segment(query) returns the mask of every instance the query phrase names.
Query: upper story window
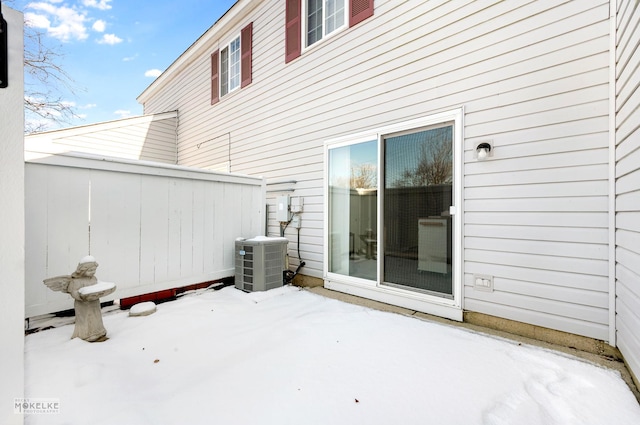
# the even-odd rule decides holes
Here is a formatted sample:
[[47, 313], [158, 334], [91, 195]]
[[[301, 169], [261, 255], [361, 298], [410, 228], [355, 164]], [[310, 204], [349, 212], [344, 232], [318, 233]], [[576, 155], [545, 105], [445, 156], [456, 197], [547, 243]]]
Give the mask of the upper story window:
[[240, 31], [240, 34], [232, 40], [220, 50], [216, 50], [211, 56], [211, 104], [217, 103], [221, 97], [239, 88], [243, 88], [252, 82], [252, 41], [253, 37], [252, 26], [252, 22]]
[[301, 55], [302, 47], [308, 47], [329, 35], [341, 29], [353, 26], [372, 16], [374, 11], [374, 0], [286, 0], [285, 35], [285, 62], [289, 62]]
[[310, 46], [333, 32], [345, 26], [346, 16], [345, 0], [305, 0], [306, 32], [306, 47]]
[[229, 45], [220, 51], [220, 95], [223, 96], [240, 86], [240, 60], [241, 56], [240, 51], [240, 36], [231, 41]]

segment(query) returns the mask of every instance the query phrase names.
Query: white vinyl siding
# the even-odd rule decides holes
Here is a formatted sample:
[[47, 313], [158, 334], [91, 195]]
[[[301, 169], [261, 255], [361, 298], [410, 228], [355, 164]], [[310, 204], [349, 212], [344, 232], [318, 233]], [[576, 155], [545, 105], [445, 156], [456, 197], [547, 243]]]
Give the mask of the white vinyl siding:
[[151, 161], [174, 164], [177, 162], [176, 143], [177, 111], [165, 113], [125, 119], [87, 126], [76, 127], [60, 130], [51, 131], [25, 136], [25, 149], [32, 152], [53, 153], [78, 152], [126, 159]]
[[[230, 171], [267, 177], [267, 183], [293, 181], [289, 195], [305, 197], [299, 251], [306, 264], [300, 273], [322, 278], [323, 226], [323, 141], [464, 106], [464, 245], [464, 309], [480, 312], [605, 340], [608, 336], [607, 220], [608, 96], [608, 2], [600, 0], [519, 2], [515, 1], [415, 2], [375, 1], [375, 15], [348, 31], [340, 32], [288, 65], [281, 55], [284, 36], [284, 1], [256, 2], [246, 19], [254, 22], [253, 66], [254, 84], [211, 110], [208, 97], [210, 48], [204, 43], [188, 67], [175, 71], [172, 83], [148, 90], [141, 96], [147, 113], [179, 109], [178, 156], [180, 164], [216, 167], [227, 164]], [[494, 157], [480, 163], [473, 158], [473, 143], [488, 139], [494, 141]], [[494, 276], [495, 292], [481, 292], [472, 288], [473, 273]], [[297, 231], [287, 228], [292, 267], [297, 266]], [[269, 193], [269, 234], [280, 234], [274, 218], [274, 193]]]
[[617, 181], [616, 186], [616, 282], [617, 344], [626, 361], [636, 376], [640, 376], [640, 106], [640, 37], [640, 8], [637, 2], [631, 0], [619, 1], [617, 19], [617, 41], [616, 60], [617, 64], [616, 101], [616, 157], [617, 161], [616, 172]]

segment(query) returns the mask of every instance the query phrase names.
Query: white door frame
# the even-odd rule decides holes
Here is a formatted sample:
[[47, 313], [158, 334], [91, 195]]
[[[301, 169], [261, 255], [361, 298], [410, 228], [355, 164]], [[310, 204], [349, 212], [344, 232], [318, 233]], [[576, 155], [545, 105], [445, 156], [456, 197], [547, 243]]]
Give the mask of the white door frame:
[[[327, 141], [325, 145], [325, 193], [324, 202], [325, 206], [324, 223], [324, 279], [326, 288], [359, 296], [459, 321], [463, 321], [463, 270], [462, 266], [463, 262], [463, 176], [462, 169], [464, 158], [464, 125], [463, 121], [464, 111], [462, 107], [446, 111], [357, 134]], [[328, 272], [328, 257], [329, 253], [328, 234], [329, 229], [328, 216], [328, 150], [332, 148], [366, 140], [378, 140], [378, 167], [382, 166], [382, 139], [385, 135], [430, 126], [453, 121], [453, 195], [451, 211], [453, 219], [452, 249], [453, 299], [448, 299], [405, 289], [381, 285], [381, 262], [383, 245], [378, 242], [378, 277], [376, 282]], [[377, 234], [382, 235], [382, 219], [379, 218]], [[381, 197], [379, 197], [379, 213]]]

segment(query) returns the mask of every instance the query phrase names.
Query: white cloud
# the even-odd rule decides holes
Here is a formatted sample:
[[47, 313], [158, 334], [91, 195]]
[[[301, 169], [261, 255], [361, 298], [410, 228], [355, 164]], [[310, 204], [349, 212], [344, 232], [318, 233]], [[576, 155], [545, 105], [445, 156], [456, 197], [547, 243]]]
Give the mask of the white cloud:
[[138, 56], [140, 55], [136, 54], [135, 55], [127, 57], [124, 57], [122, 60], [125, 62], [132, 61], [138, 58]]
[[87, 20], [87, 16], [83, 13], [65, 6], [55, 6], [54, 4], [42, 2], [37, 2], [28, 4], [28, 9], [36, 12], [26, 12], [25, 17], [28, 25], [36, 28], [45, 29], [49, 35], [65, 42], [73, 39], [80, 40], [85, 40], [88, 36], [85, 24]]
[[97, 107], [97, 104], [93, 103], [89, 103], [84, 105], [78, 106], [79, 109], [91, 109]]
[[98, 40], [99, 45], [100, 44], [105, 44], [114, 45], [119, 43], [123, 41], [124, 40], [118, 37], [114, 34], [104, 34], [102, 38]]
[[118, 115], [122, 118], [126, 118], [132, 115], [130, 110], [117, 110], [113, 112], [115, 113], [113, 114]]
[[69, 101], [61, 100], [60, 103], [62, 105], [69, 108], [74, 108], [76, 105], [75, 101]]
[[92, 27], [93, 30], [99, 32], [104, 32], [106, 28], [106, 22], [102, 20], [98, 20], [96, 21], [95, 21]]
[[83, 0], [82, 2], [85, 6], [89, 7], [93, 7], [102, 10], [108, 10], [112, 8], [113, 7], [109, 4], [112, 0]]
[[50, 28], [51, 23], [47, 17], [43, 15], [39, 15], [31, 12], [26, 12], [24, 15], [26, 25], [30, 27], [37, 28]]
[[162, 72], [162, 71], [158, 69], [150, 69], [145, 72], [145, 77], [151, 77], [156, 78], [163, 73]]

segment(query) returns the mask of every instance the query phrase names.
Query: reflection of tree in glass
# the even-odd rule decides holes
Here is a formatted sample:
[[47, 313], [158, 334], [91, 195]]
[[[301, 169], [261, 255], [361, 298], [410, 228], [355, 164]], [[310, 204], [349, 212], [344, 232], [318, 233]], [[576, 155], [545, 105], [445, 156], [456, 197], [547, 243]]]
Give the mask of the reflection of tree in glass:
[[420, 152], [417, 164], [415, 168], [405, 170], [395, 184], [396, 187], [422, 187], [430, 185], [444, 184], [448, 184], [452, 183], [452, 144], [450, 138], [439, 138], [433, 141], [428, 145], [424, 143], [420, 145]]
[[372, 164], [368, 164], [360, 164], [355, 166], [351, 165], [350, 182], [350, 188], [360, 188], [364, 189], [375, 188], [377, 184], [377, 177], [376, 166]]
[[369, 163], [365, 163], [363, 164], [351, 165], [348, 181], [346, 176], [333, 177], [329, 186], [354, 189], [371, 189], [377, 187], [377, 166]]

